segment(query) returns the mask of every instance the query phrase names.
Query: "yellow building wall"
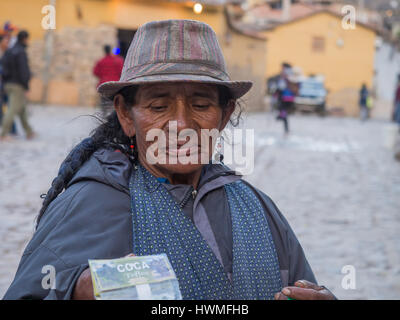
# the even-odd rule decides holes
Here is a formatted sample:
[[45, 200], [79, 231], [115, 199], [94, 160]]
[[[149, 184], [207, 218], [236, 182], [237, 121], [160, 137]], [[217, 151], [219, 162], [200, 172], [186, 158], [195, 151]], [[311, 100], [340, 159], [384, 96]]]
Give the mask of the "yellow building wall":
[[29, 30], [32, 39], [37, 39], [42, 37], [44, 32], [41, 23], [42, 19], [44, 15], [41, 13], [42, 7], [48, 4], [48, 0], [0, 0], [0, 26], [2, 30], [5, 21], [10, 21], [20, 29], [24, 29]]
[[[94, 27], [101, 23], [112, 23], [114, 17], [112, 9], [117, 1], [71, 0], [56, 0], [56, 31], [68, 26], [90, 26]], [[42, 27], [42, 20], [45, 15], [41, 12], [44, 6], [49, 4], [49, 0], [0, 0], [0, 25], [2, 26], [6, 21], [10, 21], [20, 29], [25, 29], [29, 31], [32, 40], [42, 39], [46, 31]], [[79, 18], [79, 11], [81, 14], [81, 18]]]
[[232, 80], [249, 80], [253, 82], [253, 86], [249, 93], [242, 98], [246, 110], [258, 111], [262, 111], [265, 109], [264, 102], [263, 103], [266, 90], [265, 71], [265, 63], [266, 41], [261, 39], [257, 39], [240, 34], [228, 30], [225, 35], [218, 39], [222, 48], [227, 65], [228, 71]]
[[[205, 6], [202, 14], [195, 14], [190, 4], [168, 3], [164, 1], [122, 0], [56, 0], [56, 31], [62, 29], [67, 26], [71, 27], [82, 26], [95, 27], [102, 23], [111, 24], [119, 28], [136, 29], [141, 25], [147, 22], [156, 20], [179, 19], [189, 19], [202, 21], [212, 26], [217, 34], [222, 32], [224, 21], [222, 11], [222, 7], [213, 7]], [[30, 32], [32, 40], [40, 39], [44, 37], [45, 31], [41, 25], [42, 20], [45, 15], [41, 13], [42, 7], [49, 4], [49, 0], [0, 0], [0, 25], [9, 20], [21, 29], [26, 29]]]
[[132, 28], [134, 29], [150, 21], [158, 20], [177, 19], [188, 19], [201, 21], [210, 25], [218, 35], [223, 31], [224, 19], [222, 7], [205, 7], [201, 14], [195, 14], [191, 6], [177, 3], [166, 3], [162, 1], [138, 1], [120, 0], [118, 1], [113, 1], [113, 6], [114, 14], [113, 23], [121, 28]]
[[61, 29], [67, 26], [71, 27], [82, 26], [95, 27], [103, 23], [114, 23], [114, 0], [108, 0], [96, 1], [90, 0], [56, 0], [57, 24], [57, 29]]
[[[346, 30], [342, 28], [341, 19], [328, 13], [321, 13], [280, 26], [273, 30], [265, 33], [268, 39], [267, 45], [266, 66], [265, 73], [267, 78], [280, 72], [282, 62], [287, 62], [296, 67], [300, 67], [305, 75], [314, 74], [323, 74], [325, 78], [325, 83], [329, 93], [328, 101], [334, 106], [344, 107], [347, 114], [354, 115], [357, 111], [357, 95], [362, 83], [366, 83], [370, 89], [373, 83], [375, 46], [376, 35], [374, 31], [358, 25], [355, 30]], [[323, 37], [325, 41], [325, 52], [313, 52], [312, 47], [313, 37]], [[337, 41], [343, 41], [343, 47], [337, 45]]]
[[247, 4], [251, 7], [252, 6], [265, 4], [266, 1], [264, 0], [247, 0]]

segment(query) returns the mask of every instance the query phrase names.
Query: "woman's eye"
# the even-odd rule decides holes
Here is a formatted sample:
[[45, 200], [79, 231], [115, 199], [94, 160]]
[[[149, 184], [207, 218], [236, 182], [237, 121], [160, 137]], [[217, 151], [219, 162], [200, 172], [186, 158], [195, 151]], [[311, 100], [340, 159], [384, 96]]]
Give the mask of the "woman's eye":
[[194, 107], [200, 109], [205, 109], [209, 107], [211, 105], [209, 104], [193, 104]]
[[155, 106], [151, 106], [150, 108], [155, 111], [162, 111], [166, 109], [167, 107], [168, 106], [159, 105], [161, 106], [153, 105]]

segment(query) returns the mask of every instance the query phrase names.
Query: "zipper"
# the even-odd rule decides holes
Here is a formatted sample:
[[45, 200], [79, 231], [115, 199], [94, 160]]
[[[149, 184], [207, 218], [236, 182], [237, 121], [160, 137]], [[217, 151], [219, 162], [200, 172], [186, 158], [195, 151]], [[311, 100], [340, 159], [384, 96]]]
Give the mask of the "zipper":
[[188, 202], [191, 196], [192, 196], [194, 200], [197, 194], [197, 190], [194, 189], [193, 186], [190, 186], [189, 190], [188, 190], [180, 204], [180, 208], [183, 208]]

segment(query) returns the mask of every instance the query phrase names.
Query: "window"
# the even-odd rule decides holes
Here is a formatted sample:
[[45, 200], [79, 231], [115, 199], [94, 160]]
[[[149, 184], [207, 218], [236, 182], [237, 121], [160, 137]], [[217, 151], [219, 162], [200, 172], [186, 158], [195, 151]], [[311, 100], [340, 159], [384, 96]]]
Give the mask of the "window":
[[313, 37], [312, 42], [312, 51], [315, 52], [320, 53], [325, 51], [325, 38], [323, 37], [319, 37], [315, 36], [317, 37]]

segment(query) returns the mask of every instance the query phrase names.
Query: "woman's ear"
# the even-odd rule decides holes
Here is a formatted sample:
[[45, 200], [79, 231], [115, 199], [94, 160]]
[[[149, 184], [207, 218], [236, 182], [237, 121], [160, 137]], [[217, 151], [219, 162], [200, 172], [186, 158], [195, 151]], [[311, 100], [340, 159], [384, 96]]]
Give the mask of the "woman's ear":
[[132, 137], [136, 134], [135, 129], [131, 111], [129, 107], [127, 107], [124, 98], [121, 94], [117, 94], [114, 98], [114, 107], [116, 111], [118, 119], [124, 132], [126, 136], [131, 137]]
[[229, 100], [229, 101], [226, 107], [224, 109], [223, 107], [222, 119], [221, 124], [219, 130], [222, 131], [225, 127], [229, 121], [235, 109], [236, 105], [236, 100]]

